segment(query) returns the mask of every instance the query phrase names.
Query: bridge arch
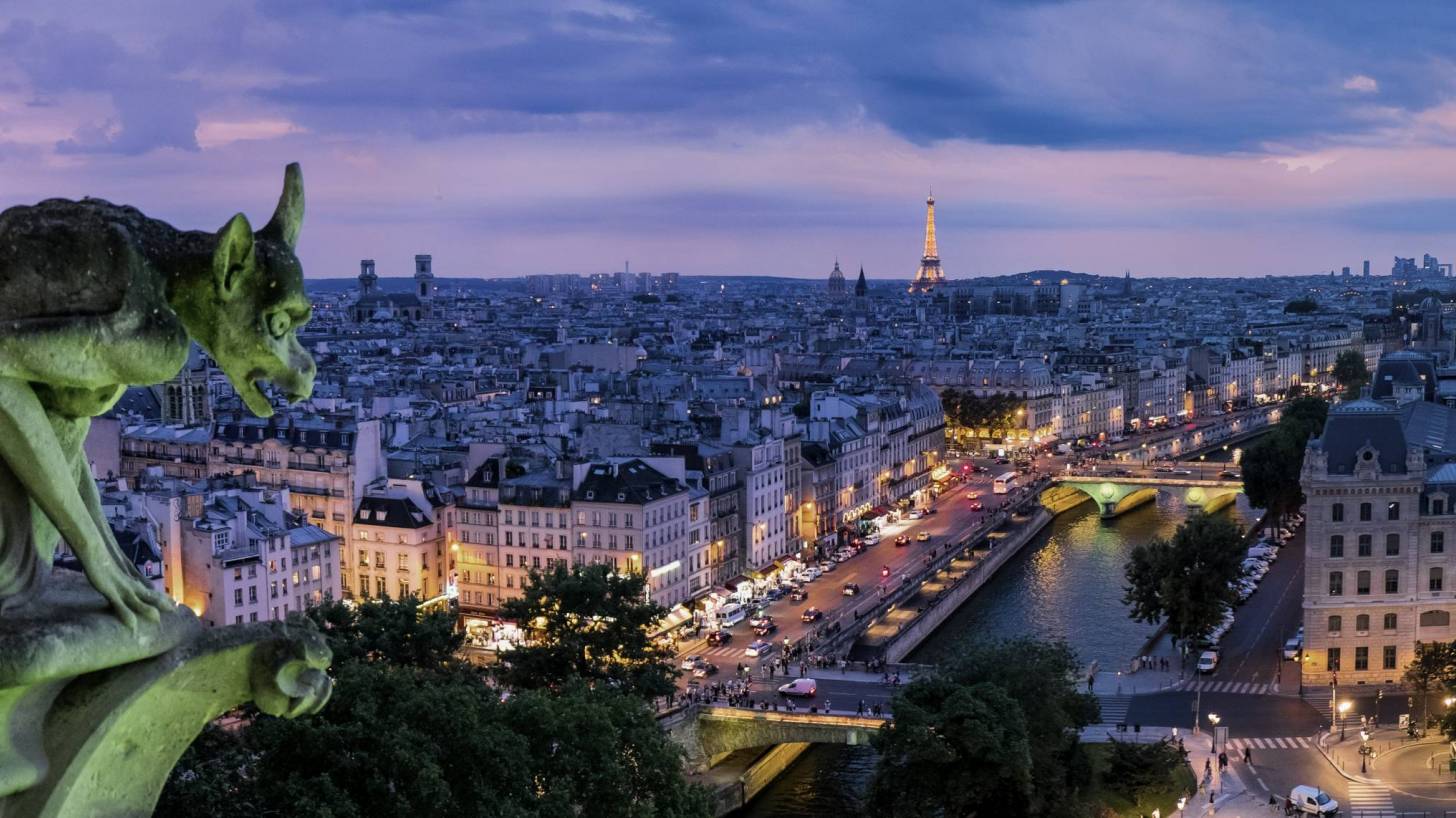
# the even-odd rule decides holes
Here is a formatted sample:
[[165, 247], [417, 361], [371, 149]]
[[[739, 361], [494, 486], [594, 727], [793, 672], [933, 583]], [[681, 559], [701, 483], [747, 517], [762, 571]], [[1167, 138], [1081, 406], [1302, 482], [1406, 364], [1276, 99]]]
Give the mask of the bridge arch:
[[671, 738], [685, 749], [690, 766], [705, 770], [727, 755], [742, 749], [793, 743], [867, 745], [885, 719], [847, 715], [814, 714], [802, 709], [794, 712], [749, 710], [740, 708], [699, 706], [661, 723]]
[[1042, 504], [1058, 513], [1079, 504], [1076, 492], [1097, 503], [1101, 518], [1109, 519], [1155, 499], [1160, 492], [1178, 497], [1187, 505], [1211, 513], [1227, 506], [1242, 492], [1242, 484], [1222, 481], [1161, 481], [1148, 479], [1104, 477], [1061, 478], [1041, 494]]

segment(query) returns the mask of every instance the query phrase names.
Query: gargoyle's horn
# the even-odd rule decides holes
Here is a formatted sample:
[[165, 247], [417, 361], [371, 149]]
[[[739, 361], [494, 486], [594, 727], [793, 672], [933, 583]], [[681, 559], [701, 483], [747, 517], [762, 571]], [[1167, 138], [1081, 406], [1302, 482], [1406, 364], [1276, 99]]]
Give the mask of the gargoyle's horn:
[[258, 232], [260, 236], [283, 241], [291, 248], [295, 248], [301, 228], [304, 211], [304, 192], [300, 164], [291, 162], [286, 168], [283, 190], [272, 218], [263, 229]]

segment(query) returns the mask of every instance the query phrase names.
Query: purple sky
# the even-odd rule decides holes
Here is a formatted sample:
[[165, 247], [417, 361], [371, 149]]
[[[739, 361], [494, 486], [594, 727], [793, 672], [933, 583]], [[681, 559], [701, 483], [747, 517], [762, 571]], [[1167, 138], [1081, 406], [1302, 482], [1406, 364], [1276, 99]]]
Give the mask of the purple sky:
[[827, 275], [835, 257], [875, 278], [909, 278], [919, 260], [925, 191], [935, 188], [943, 265], [951, 278], [1049, 268], [1141, 276], [1314, 273], [1371, 259], [1374, 270], [1388, 273], [1392, 255], [1456, 255], [1446, 236], [1456, 221], [1456, 65], [1446, 54], [1456, 28], [1456, 7], [1325, 2], [1316, 16], [1299, 4], [1134, 1], [958, 3], [848, 0], [623, 3], [605, 0], [507, 2], [247, 0], [206, 4], [188, 0], [69, 3], [8, 0], [0, 11], [0, 208], [52, 196], [96, 196], [135, 205], [182, 228], [215, 228], [239, 208], [260, 225], [268, 216], [287, 161], [303, 162], [309, 206], [299, 253], [311, 277], [354, 276], [359, 257], [377, 258], [381, 275], [409, 275], [413, 253], [432, 252], [438, 275], [492, 276], [633, 269], [701, 274]]

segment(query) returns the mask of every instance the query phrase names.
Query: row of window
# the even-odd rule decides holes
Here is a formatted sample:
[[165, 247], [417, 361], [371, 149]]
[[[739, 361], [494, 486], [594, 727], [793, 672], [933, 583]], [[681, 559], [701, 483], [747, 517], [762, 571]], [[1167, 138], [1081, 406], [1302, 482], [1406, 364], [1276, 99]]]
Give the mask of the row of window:
[[[1358, 521], [1367, 522], [1373, 520], [1373, 503], [1363, 502], [1358, 505]], [[1338, 502], [1331, 505], [1331, 522], [1343, 522], [1345, 518], [1345, 508], [1343, 503]], [[1385, 519], [1391, 521], [1400, 520], [1400, 502], [1392, 501], [1387, 504], [1386, 515]], [[1433, 503], [1433, 513], [1439, 514], [1443, 512], [1442, 501], [1436, 499]]]
[[[1345, 587], [1345, 571], [1332, 571], [1329, 575], [1328, 596], [1343, 596]], [[1369, 595], [1371, 591], [1372, 572], [1368, 570], [1356, 571], [1355, 595]], [[1399, 570], [1389, 569], [1384, 572], [1384, 594], [1396, 594], [1400, 592]], [[1435, 592], [1443, 591], [1443, 569], [1439, 567], [1431, 567], [1428, 574], [1428, 591]]]
[[[1329, 558], [1341, 558], [1345, 556], [1345, 537], [1341, 534], [1332, 534], [1329, 543]], [[1373, 549], [1373, 537], [1369, 534], [1360, 534], [1357, 538], [1357, 557], [1372, 557]], [[1386, 535], [1384, 552], [1386, 556], [1398, 556], [1401, 548], [1401, 534], [1391, 533]], [[1429, 537], [1429, 554], [1444, 554], [1444, 532], [1432, 531]]]
[[[1369, 670], [1369, 648], [1365, 646], [1354, 647], [1354, 670], [1360, 671]], [[1388, 645], [1382, 647], [1382, 669], [1393, 670], [1397, 668], [1397, 647], [1393, 645]], [[1326, 649], [1326, 671], [1341, 671], [1341, 649], [1337, 647], [1332, 647]]]
[[[1420, 627], [1447, 627], [1450, 623], [1450, 613], [1442, 610], [1430, 610], [1420, 613], [1419, 623]], [[1330, 615], [1327, 619], [1327, 630], [1331, 636], [1337, 636], [1343, 630], [1343, 617], [1339, 615]], [[1384, 613], [1382, 621], [1382, 629], [1386, 631], [1393, 631], [1397, 629], [1398, 623], [1398, 617], [1396, 613]], [[1357, 633], [1368, 632], [1370, 627], [1370, 616], [1366, 614], [1358, 614], [1355, 618], [1355, 629]]]

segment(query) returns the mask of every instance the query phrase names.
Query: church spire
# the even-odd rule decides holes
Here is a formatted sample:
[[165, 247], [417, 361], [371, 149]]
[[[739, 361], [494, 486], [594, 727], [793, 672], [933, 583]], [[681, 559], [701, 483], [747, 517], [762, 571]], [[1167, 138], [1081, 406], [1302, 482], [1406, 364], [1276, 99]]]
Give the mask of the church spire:
[[863, 266], [861, 266], [859, 272], [858, 280], [855, 286], [855, 295], [858, 297], [863, 297], [867, 295], [867, 282]]

